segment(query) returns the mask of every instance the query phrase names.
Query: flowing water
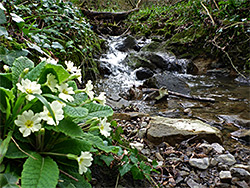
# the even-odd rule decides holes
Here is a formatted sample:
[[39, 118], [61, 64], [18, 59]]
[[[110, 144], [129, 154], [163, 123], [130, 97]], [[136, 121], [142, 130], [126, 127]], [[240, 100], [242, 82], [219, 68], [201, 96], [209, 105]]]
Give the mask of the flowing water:
[[[221, 129], [227, 129], [231, 132], [240, 129], [250, 129], [250, 86], [241, 82], [235, 78], [226, 76], [219, 76], [218, 74], [212, 75], [201, 75], [179, 74], [176, 73], [177, 76], [185, 80], [191, 90], [191, 95], [205, 97], [214, 98], [217, 102], [202, 102], [198, 100], [190, 100], [178, 97], [172, 96], [159, 103], [155, 103], [151, 101], [134, 100], [132, 104], [136, 106], [140, 110], [138, 111], [146, 112], [152, 115], [156, 114], [166, 116], [189, 116], [198, 118], [208, 122], [215, 122], [220, 125], [228, 125], [228, 127], [218, 127]], [[132, 87], [137, 87], [143, 84], [143, 81], [136, 79], [135, 70], [130, 69], [127, 65], [120, 62], [127, 56], [128, 52], [123, 52], [116, 50], [117, 44], [120, 44], [123, 38], [119, 37], [108, 39], [110, 49], [107, 54], [103, 55], [100, 61], [110, 68], [112, 73], [99, 81], [98, 88], [106, 92], [108, 97], [115, 101], [119, 101], [126, 92]], [[139, 40], [138, 44], [142, 46], [150, 42], [151, 41], [145, 41]]]

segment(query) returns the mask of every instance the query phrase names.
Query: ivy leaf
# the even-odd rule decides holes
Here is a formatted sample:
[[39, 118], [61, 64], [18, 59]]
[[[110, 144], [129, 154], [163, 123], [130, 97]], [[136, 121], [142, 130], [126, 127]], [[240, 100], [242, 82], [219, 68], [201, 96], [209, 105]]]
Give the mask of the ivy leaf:
[[121, 176], [122, 176], [128, 172], [130, 171], [133, 166], [133, 165], [128, 162], [123, 165], [124, 166], [119, 167], [119, 171]]
[[[2, 46], [0, 46], [0, 60], [1, 60], [6, 64], [10, 66], [12, 66], [15, 59], [22, 56], [27, 56], [29, 52], [29, 51], [25, 49], [19, 50], [12, 50], [10, 51]], [[1, 26], [0, 28], [0, 37], [1, 35]]]
[[105, 156], [107, 155], [101, 155], [100, 159], [101, 159], [105, 162], [107, 166], [110, 166], [111, 163], [114, 159], [115, 158], [111, 155]]
[[52, 42], [52, 43], [51, 47], [55, 49], [64, 49], [64, 48], [60, 43], [56, 42]]
[[[7, 22], [5, 14], [3, 9], [0, 8], [0, 24], [5, 24]], [[3, 5], [2, 7], [4, 8]], [[1, 3], [1, 5], [2, 5], [2, 4]]]
[[133, 178], [136, 180], [145, 178], [144, 177], [143, 172], [135, 165], [131, 168], [131, 172], [133, 176]]
[[8, 33], [5, 27], [0, 26], [0, 36], [5, 35], [3, 36], [8, 36]]
[[20, 23], [25, 21], [19, 16], [14, 13], [10, 13], [11, 17], [12, 15], [12, 20], [16, 22], [16, 23]]
[[18, 182], [18, 176], [15, 175], [10, 173], [5, 173], [3, 174], [4, 173], [0, 174], [0, 187], [3, 188], [17, 188], [19, 187], [15, 184]]
[[37, 158], [35, 159], [34, 159], [30, 157], [26, 160], [23, 166], [23, 170], [21, 176], [21, 180], [22, 188], [47, 187], [56, 187], [56, 186], [58, 182], [59, 174], [59, 170], [57, 165], [55, 161], [54, 161], [49, 157], [43, 157], [38, 154], [33, 154], [33, 157]]
[[16, 59], [13, 64], [12, 69], [12, 80], [13, 86], [16, 86], [16, 84], [18, 81], [21, 74], [25, 68], [33, 69], [32, 68], [34, 67], [34, 63], [29, 59], [26, 57], [20, 57]]

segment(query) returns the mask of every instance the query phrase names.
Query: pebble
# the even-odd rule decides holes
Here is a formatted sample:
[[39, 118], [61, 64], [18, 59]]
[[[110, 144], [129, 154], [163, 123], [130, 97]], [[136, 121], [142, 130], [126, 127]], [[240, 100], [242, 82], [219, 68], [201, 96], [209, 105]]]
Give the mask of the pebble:
[[159, 152], [155, 152], [157, 153], [155, 154], [157, 159], [160, 161], [164, 161], [164, 159]]
[[188, 179], [187, 183], [190, 188], [202, 188], [203, 186], [191, 179]]
[[219, 163], [218, 162], [215, 158], [211, 158], [210, 162], [210, 166], [214, 167], [215, 166]]
[[238, 168], [232, 167], [230, 170], [233, 176], [240, 178], [242, 180], [246, 180], [247, 182], [250, 181], [250, 173], [247, 171], [241, 168]]
[[229, 171], [221, 171], [219, 174], [219, 176], [221, 180], [221, 182], [227, 183], [228, 181], [229, 183], [232, 178], [231, 172]]
[[227, 165], [231, 165], [230, 166], [236, 163], [235, 157], [231, 154], [230, 153], [228, 154], [222, 154], [216, 157], [216, 159], [217, 161]]
[[130, 145], [132, 148], [136, 148], [139, 152], [140, 151], [143, 149], [144, 145], [144, 144], [137, 142], [132, 142], [134, 143], [130, 143]]
[[189, 160], [189, 163], [190, 165], [203, 170], [207, 169], [209, 165], [209, 158], [207, 157], [203, 158], [193, 158]]
[[241, 168], [247, 170], [249, 173], [250, 171], [250, 165], [236, 164], [232, 167], [237, 168]]
[[147, 129], [145, 128], [141, 128], [140, 130], [139, 128], [138, 135], [139, 138], [144, 138], [146, 135]]
[[146, 123], [148, 122], [142, 122], [140, 126], [143, 128], [146, 128], [148, 124]]
[[219, 154], [221, 154], [225, 151], [224, 147], [223, 147], [218, 143], [212, 143], [211, 145], [214, 150]]

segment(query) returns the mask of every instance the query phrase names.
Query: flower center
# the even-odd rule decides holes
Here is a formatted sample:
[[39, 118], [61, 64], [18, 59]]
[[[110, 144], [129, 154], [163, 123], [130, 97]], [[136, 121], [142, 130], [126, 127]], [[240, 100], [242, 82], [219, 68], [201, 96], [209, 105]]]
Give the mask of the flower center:
[[26, 92], [29, 94], [33, 93], [32, 92], [32, 90], [30, 89], [26, 89]]
[[83, 164], [82, 163], [84, 160], [84, 158], [80, 158], [79, 163], [79, 164]]
[[28, 128], [34, 127], [33, 126], [33, 124], [34, 122], [30, 120], [28, 120], [25, 122], [25, 126]]
[[104, 126], [102, 124], [100, 127], [101, 130], [104, 130]]
[[67, 94], [68, 94], [68, 91], [65, 89], [63, 89], [62, 93]]
[[[50, 112], [49, 111], [47, 115], [51, 118], [52, 118], [52, 116]], [[53, 111], [53, 113], [54, 113], [54, 112]]]

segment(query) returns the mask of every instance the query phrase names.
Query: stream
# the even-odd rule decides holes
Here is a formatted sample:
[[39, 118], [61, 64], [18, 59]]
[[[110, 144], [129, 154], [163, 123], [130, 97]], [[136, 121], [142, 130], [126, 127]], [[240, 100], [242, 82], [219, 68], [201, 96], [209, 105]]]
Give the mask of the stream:
[[[108, 37], [107, 42], [110, 49], [99, 59], [104, 71], [103, 78], [97, 82], [97, 88], [101, 91], [106, 92], [108, 105], [119, 111], [122, 109], [131, 108], [131, 106], [139, 112], [147, 113], [151, 115], [158, 115], [167, 117], [196, 118], [206, 122], [222, 130], [226, 136], [226, 140], [229, 144], [240, 141], [247, 147], [250, 143], [249, 128], [250, 130], [250, 83], [244, 83], [236, 77], [232, 77], [213, 70], [204, 75], [186, 74], [185, 62], [188, 60], [178, 60], [173, 54], [161, 56], [169, 62], [175, 61], [182, 65], [182, 71], [172, 71], [172, 74], [179, 79], [184, 80], [190, 91], [189, 95], [215, 99], [215, 102], [205, 102], [197, 100], [192, 100], [170, 95], [159, 102], [152, 100], [144, 100], [147, 94], [140, 92], [146, 79], [138, 79], [136, 72], [142, 68], [132, 68], [123, 61], [132, 53], [140, 53], [142, 48], [151, 43], [151, 40], [142, 39], [133, 41], [133, 45], [125, 49], [120, 50], [126, 42], [124, 37]], [[239, 133], [242, 129], [245, 135], [243, 141]], [[138, 95], [142, 97], [131, 97], [131, 87], [133, 92], [133, 96]], [[153, 70], [154, 74], [162, 72], [158, 70]], [[236, 134], [229, 134], [236, 131]]]

